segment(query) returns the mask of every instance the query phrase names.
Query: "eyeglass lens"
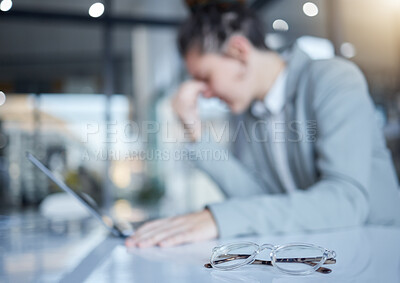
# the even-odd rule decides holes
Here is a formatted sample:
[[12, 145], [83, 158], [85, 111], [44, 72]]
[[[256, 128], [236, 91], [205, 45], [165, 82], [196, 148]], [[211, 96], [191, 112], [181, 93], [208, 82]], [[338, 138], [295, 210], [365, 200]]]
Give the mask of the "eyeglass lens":
[[257, 245], [247, 244], [237, 244], [229, 245], [217, 250], [214, 254], [211, 260], [214, 267], [222, 269], [230, 269], [238, 267], [244, 265], [248, 261], [250, 256], [251, 256], [257, 251], [258, 247]]
[[282, 270], [287, 272], [294, 273], [306, 273], [314, 271], [314, 267], [318, 264], [323, 260], [324, 250], [318, 247], [297, 245], [291, 245], [278, 249], [275, 253], [275, 265]]

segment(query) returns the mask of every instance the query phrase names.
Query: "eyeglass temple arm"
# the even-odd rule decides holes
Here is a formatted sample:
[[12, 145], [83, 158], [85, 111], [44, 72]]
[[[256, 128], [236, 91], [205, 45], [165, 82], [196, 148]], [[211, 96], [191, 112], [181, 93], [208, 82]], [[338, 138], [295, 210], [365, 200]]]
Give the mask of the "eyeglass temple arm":
[[[320, 262], [322, 259], [322, 257], [307, 257], [305, 258], [277, 258], [276, 261], [279, 262], [302, 263], [311, 262]], [[249, 257], [251, 255], [245, 254], [225, 254], [226, 258], [217, 261], [215, 262], [220, 263], [232, 260], [239, 259], [245, 259]], [[324, 264], [334, 264], [336, 263], [336, 259], [334, 258], [329, 258], [325, 260]]]
[[[328, 274], [332, 272], [332, 270], [328, 268], [322, 267], [321, 267], [316, 270], [316, 272], [317, 272], [325, 274]], [[270, 261], [255, 260], [252, 264], [259, 264], [272, 266], [272, 262]], [[314, 266], [318, 263], [310, 262], [302, 262], [303, 264], [312, 265], [310, 266]], [[210, 263], [206, 263], [205, 265], [204, 263], [204, 267], [209, 268], [213, 268], [211, 264]]]
[[[319, 267], [316, 271], [324, 274], [328, 274], [332, 272], [332, 270], [328, 268], [323, 267]], [[256, 260], [251, 264], [255, 264], [268, 265], [272, 266], [272, 262], [270, 261]], [[314, 266], [318, 264], [314, 262], [300, 262], [298, 263], [306, 264], [312, 266]]]

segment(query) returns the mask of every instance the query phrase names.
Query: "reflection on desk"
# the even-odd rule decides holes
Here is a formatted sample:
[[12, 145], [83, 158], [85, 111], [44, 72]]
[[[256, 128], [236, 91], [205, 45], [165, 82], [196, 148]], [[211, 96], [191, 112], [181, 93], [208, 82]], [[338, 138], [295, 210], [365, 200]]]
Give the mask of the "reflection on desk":
[[[58, 248], [41, 243], [30, 242], [29, 246], [38, 246], [29, 250], [28, 254], [19, 248], [23, 243], [13, 243], [14, 251], [8, 250], [1, 241], [2, 252], [0, 258], [0, 282], [154, 282], [400, 282], [400, 228], [380, 227], [367, 227], [323, 233], [276, 236], [251, 237], [213, 241], [170, 248], [126, 249], [123, 244], [123, 240], [105, 235], [100, 230], [94, 231], [79, 237], [58, 236]], [[269, 266], [256, 265], [243, 267], [237, 270], [229, 271], [221, 271], [203, 268], [203, 264], [208, 262], [213, 247], [235, 241], [251, 241], [259, 243], [283, 244], [293, 242], [303, 242], [316, 244], [336, 251], [337, 255], [337, 264], [328, 266], [333, 270], [331, 274], [322, 274], [316, 273], [309, 276], [292, 276], [279, 273]], [[54, 260], [54, 264], [47, 263], [42, 260]], [[27, 235], [25, 239], [34, 239]], [[61, 264], [57, 268], [52, 265]]]

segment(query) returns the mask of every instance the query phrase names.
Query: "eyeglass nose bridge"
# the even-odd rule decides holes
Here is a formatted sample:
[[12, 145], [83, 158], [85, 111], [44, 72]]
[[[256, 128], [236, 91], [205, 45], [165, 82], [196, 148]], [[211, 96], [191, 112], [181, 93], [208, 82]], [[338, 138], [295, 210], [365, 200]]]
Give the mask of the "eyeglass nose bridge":
[[272, 251], [274, 248], [274, 246], [270, 244], [264, 244], [260, 246], [258, 250], [258, 252], [260, 252], [266, 249], [270, 249]]

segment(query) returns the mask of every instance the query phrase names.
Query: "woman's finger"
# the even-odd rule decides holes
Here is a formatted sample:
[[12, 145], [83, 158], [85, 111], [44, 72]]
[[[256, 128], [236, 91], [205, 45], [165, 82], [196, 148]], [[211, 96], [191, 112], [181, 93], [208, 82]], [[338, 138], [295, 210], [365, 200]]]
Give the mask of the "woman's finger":
[[154, 229], [156, 229], [164, 224], [163, 223], [168, 219], [162, 219], [160, 220], [152, 221], [142, 225], [135, 231], [134, 235], [133, 235], [126, 239], [125, 244], [126, 246], [131, 247], [136, 245], [137, 240], [147, 233], [151, 233]]
[[182, 244], [195, 242], [194, 241], [196, 237], [195, 234], [195, 233], [197, 233], [192, 230], [186, 230], [185, 232], [177, 233], [165, 239], [159, 243], [159, 246], [164, 247], [170, 247]]
[[186, 226], [175, 226], [177, 227], [173, 227], [167, 228], [159, 232], [145, 238], [140, 239], [137, 243], [138, 247], [143, 248], [144, 248], [156, 245], [165, 240], [169, 238], [173, 235], [184, 233], [187, 231], [188, 227]]
[[[135, 246], [133, 245], [146, 246], [156, 244], [154, 241], [158, 241], [164, 238], [164, 234], [168, 236], [176, 231], [184, 229], [185, 223], [183, 219], [175, 218], [164, 219], [164, 221], [160, 221], [157, 225], [152, 225], [144, 228], [147, 229], [139, 229], [127, 242], [127, 246]], [[146, 242], [146, 244], [142, 243]]]
[[148, 222], [139, 227], [135, 233], [135, 236], [137, 236], [152, 230], [160, 226], [165, 222], [169, 220], [169, 218], [165, 218], [167, 219], [161, 219]]

